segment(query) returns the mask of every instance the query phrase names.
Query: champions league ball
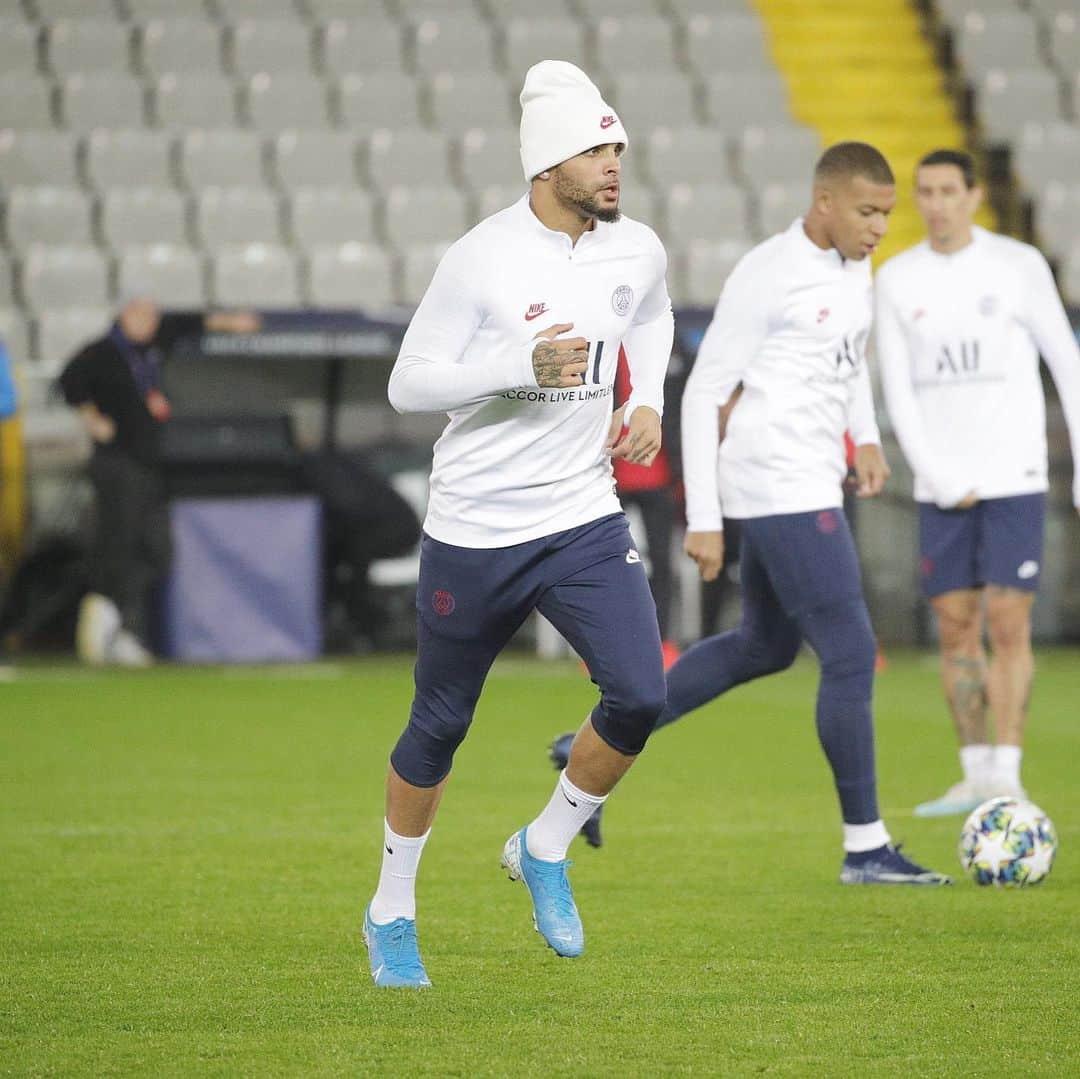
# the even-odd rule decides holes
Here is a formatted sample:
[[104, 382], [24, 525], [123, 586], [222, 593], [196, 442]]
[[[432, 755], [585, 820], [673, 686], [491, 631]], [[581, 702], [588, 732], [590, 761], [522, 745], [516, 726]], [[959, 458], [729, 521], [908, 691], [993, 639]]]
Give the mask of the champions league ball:
[[964, 868], [977, 884], [1001, 887], [1019, 887], [1037, 884], [1050, 873], [1057, 849], [1056, 831], [1050, 818], [1034, 803], [1007, 797], [998, 797], [985, 802], [974, 810], [963, 825], [959, 845], [959, 857]]

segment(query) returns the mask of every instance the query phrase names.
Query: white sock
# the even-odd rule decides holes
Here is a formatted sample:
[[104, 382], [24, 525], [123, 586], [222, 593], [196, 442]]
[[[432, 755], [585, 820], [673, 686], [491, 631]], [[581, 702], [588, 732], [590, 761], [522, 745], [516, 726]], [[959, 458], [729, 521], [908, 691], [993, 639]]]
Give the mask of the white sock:
[[565, 858], [570, 843], [588, 818], [606, 799], [606, 795], [593, 795], [582, 791], [568, 780], [564, 771], [560, 775], [551, 799], [537, 818], [529, 824], [526, 833], [526, 845], [529, 854], [536, 858], [547, 861], [559, 861]]
[[890, 843], [890, 837], [882, 820], [878, 820], [868, 824], [843, 824], [843, 847], [846, 852], [857, 853], [873, 850]]
[[996, 782], [1005, 784], [1009, 787], [1021, 787], [1020, 772], [1022, 756], [1022, 747], [1014, 745], [999, 744], [994, 747], [993, 760], [993, 774]]
[[415, 919], [415, 884], [419, 861], [425, 844], [430, 834], [430, 829], [420, 837], [408, 837], [397, 835], [390, 827], [388, 822], [384, 820], [384, 844], [382, 866], [378, 886], [370, 905], [370, 917], [375, 924], [386, 924], [400, 917]]
[[979, 783], [988, 778], [992, 770], [994, 758], [994, 747], [988, 744], [973, 744], [960, 747], [959, 754], [964, 781], [968, 783]]

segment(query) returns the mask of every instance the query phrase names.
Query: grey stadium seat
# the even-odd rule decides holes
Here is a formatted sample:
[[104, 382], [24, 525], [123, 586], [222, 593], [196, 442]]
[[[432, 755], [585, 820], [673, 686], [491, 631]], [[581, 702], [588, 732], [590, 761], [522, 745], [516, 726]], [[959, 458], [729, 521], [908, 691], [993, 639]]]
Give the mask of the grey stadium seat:
[[195, 215], [197, 233], [205, 247], [212, 251], [225, 247], [259, 243], [276, 244], [280, 239], [279, 205], [275, 194], [264, 188], [229, 187], [225, 188], [207, 188], [197, 194]]
[[419, 109], [418, 87], [411, 75], [403, 72], [380, 72], [365, 74], [349, 74], [340, 79], [334, 91], [339, 116], [342, 123], [353, 130], [364, 132], [387, 126], [394, 128], [419, 126], [422, 122]]
[[385, 251], [374, 245], [358, 243], [347, 243], [334, 246], [318, 247], [308, 252], [307, 299], [311, 306], [324, 309], [375, 308], [386, 306], [393, 301], [393, 277], [391, 260]]
[[659, 187], [678, 183], [723, 182], [729, 178], [729, 142], [723, 133], [707, 128], [686, 126], [682, 127], [662, 127], [652, 130], [644, 146], [640, 143], [633, 144], [627, 158], [638, 165], [639, 171]]
[[2, 73], [0, 77], [0, 128], [29, 129], [49, 128], [53, 124], [51, 84], [40, 78], [22, 73]]
[[98, 129], [91, 132], [86, 138], [84, 164], [87, 181], [98, 191], [111, 187], [158, 186], [163, 187], [170, 186], [174, 181], [172, 166], [172, 139], [168, 133], [143, 129], [127, 130]]
[[1017, 9], [1016, 0], [936, 0], [936, 6], [941, 16], [946, 23], [953, 27], [959, 26], [967, 15], [974, 12], [985, 14], [993, 12], [1002, 12], [1015, 13]]
[[80, 189], [43, 186], [13, 188], [7, 194], [5, 213], [5, 231], [9, 244], [16, 250], [23, 251], [34, 244], [88, 244], [92, 242], [90, 200]]
[[1049, 24], [1047, 30], [1049, 37], [1049, 48], [1051, 56], [1061, 70], [1067, 73], [1080, 70], [1080, 11], [1057, 15]]
[[[535, 0], [498, 0], [490, 6], [490, 16], [498, 23], [504, 25], [513, 19], [536, 17], [537, 7]], [[547, 0], [544, 5], [545, 18], [560, 21], [575, 18], [570, 0]]]
[[153, 80], [169, 74], [191, 74], [195, 72], [208, 72], [220, 74], [222, 70], [222, 52], [221, 33], [217, 24], [201, 19], [155, 19], [145, 24], [137, 34], [137, 54], [141, 69]]
[[[119, 0], [120, 6], [127, 17], [135, 23], [143, 23], [156, 18], [167, 18], [174, 17], [178, 7], [176, 0]], [[203, 3], [198, 0], [186, 0], [181, 9], [193, 16], [198, 15], [210, 19]]]
[[520, 138], [518, 129], [513, 126], [499, 129], [475, 128], [466, 131], [459, 140], [455, 155], [457, 171], [466, 187], [474, 190], [497, 184], [516, 184], [524, 181], [520, 155]]
[[716, 304], [724, 283], [739, 260], [750, 249], [751, 243], [739, 240], [726, 240], [715, 242], [698, 240], [691, 243], [686, 251], [684, 266], [685, 276], [681, 291], [681, 299], [685, 302], [704, 307], [711, 307]]
[[318, 186], [328, 184], [346, 187], [357, 184], [357, 145], [355, 137], [349, 132], [328, 129], [318, 130], [285, 131], [276, 136], [273, 149], [274, 171], [278, 184], [288, 191], [307, 186]]
[[257, 130], [274, 132], [294, 128], [327, 127], [330, 122], [328, 88], [321, 78], [314, 75], [285, 74], [280, 75], [261, 72], [251, 77], [246, 89], [245, 98], [249, 120]]
[[754, 0], [668, 0], [668, 4], [672, 14], [676, 19], [685, 24], [695, 15], [712, 15], [718, 12], [724, 14], [754, 14]]
[[0, 71], [9, 74], [34, 74], [37, 70], [37, 29], [20, 17], [5, 15], [0, 17]]
[[968, 13], [959, 25], [955, 41], [957, 56], [970, 75], [978, 79], [991, 69], [1037, 67], [1042, 63], [1039, 47], [1037, 23], [1029, 14], [1017, 11], [1011, 12]]
[[324, 27], [321, 37], [321, 55], [324, 69], [333, 76], [386, 70], [399, 71], [404, 68], [403, 31], [397, 23], [372, 19], [335, 19]]
[[1071, 248], [1065, 260], [1061, 274], [1061, 282], [1062, 290], [1068, 301], [1074, 304], [1080, 303], [1080, 243]]
[[501, 75], [494, 72], [477, 73], [471, 72], [438, 72], [430, 78], [427, 89], [430, 109], [436, 128], [441, 131], [457, 133], [472, 127], [502, 127], [512, 124], [519, 112], [511, 107], [511, 96]]
[[705, 113], [709, 124], [718, 130], [730, 135], [737, 135], [749, 126], [767, 127], [790, 124], [794, 121], [790, 111], [788, 90], [779, 72], [774, 69], [755, 71], [722, 71], [711, 74], [704, 80], [705, 92]]
[[1035, 213], [1035, 223], [1040, 239], [1040, 246], [1048, 253], [1059, 258], [1063, 257], [1080, 238], [1080, 183], [1073, 182], [1071, 177], [1064, 181], [1052, 183], [1046, 187], [1037, 201]]
[[645, 17], [657, 17], [663, 5], [655, 0], [626, 0], [614, 6], [606, 0], [577, 0], [577, 6], [584, 20], [595, 27], [606, 18], [611, 17], [614, 7], [620, 17], [640, 18]]
[[1064, 121], [1053, 121], [1045, 124], [1028, 124], [1022, 129], [1018, 142], [1014, 144], [1012, 157], [1014, 168], [1025, 188], [1031, 193], [1041, 192], [1049, 182], [1063, 181], [1080, 176], [1080, 127]]
[[756, 15], [722, 14], [713, 15], [694, 15], [688, 21], [686, 39], [686, 52], [692, 68], [705, 77], [720, 71], [749, 70], [772, 70], [774, 66], [768, 50], [762, 22]]
[[267, 244], [252, 244], [245, 246], [223, 248], [214, 256], [211, 268], [211, 301], [220, 305], [265, 308], [283, 308], [299, 306], [301, 300], [298, 270], [295, 257], [292, 252], [282, 246]]
[[9, 308], [15, 304], [16, 298], [14, 287], [14, 273], [10, 262], [6, 254], [0, 251], [0, 308]]
[[142, 84], [132, 75], [106, 72], [69, 75], [64, 81], [61, 96], [61, 114], [65, 125], [72, 130], [87, 132], [96, 128], [109, 128], [140, 127], [145, 121], [144, 94]]
[[46, 184], [64, 187], [78, 187], [77, 159], [78, 139], [72, 132], [46, 130], [48, 131], [0, 129], [0, 188], [7, 189], [22, 185]]
[[34, 352], [39, 363], [52, 367], [60, 367], [84, 346], [107, 331], [112, 320], [111, 311], [104, 305], [92, 306], [64, 306], [40, 311], [35, 321], [34, 338], [35, 343]]
[[258, 187], [265, 183], [262, 139], [254, 132], [226, 128], [214, 130], [197, 129], [184, 134], [179, 145], [179, 173], [183, 182], [190, 188], [237, 186]]
[[395, 186], [387, 192], [384, 209], [384, 227], [387, 240], [390, 246], [402, 252], [413, 244], [452, 242], [464, 234], [468, 226], [468, 216], [464, 196], [457, 190], [443, 186], [410, 187]]
[[767, 184], [759, 193], [761, 233], [763, 237], [768, 237], [787, 229], [797, 217], [803, 216], [809, 208], [809, 190], [807, 182], [803, 180], [795, 183], [785, 184]]
[[347, 242], [369, 243], [375, 240], [373, 199], [370, 193], [360, 188], [306, 187], [294, 192], [290, 203], [289, 214], [292, 235], [297, 245], [305, 249], [332, 246]]
[[128, 25], [114, 20], [106, 21], [94, 19], [81, 18], [59, 20], [46, 28], [46, 53], [48, 66], [59, 78], [76, 73], [102, 71], [124, 72], [131, 68], [131, 32]]
[[677, 126], [694, 124], [697, 120], [693, 86], [689, 79], [679, 71], [660, 72], [644, 71], [618, 76], [615, 80], [613, 102], [623, 123], [629, 132], [644, 134], [654, 128], [664, 126]]
[[10, 307], [0, 307], [0, 339], [4, 344], [9, 355], [16, 363], [28, 359], [30, 354], [29, 343], [29, 334], [25, 319], [19, 311]]
[[511, 83], [519, 87], [529, 67], [541, 60], [554, 58], [568, 61], [584, 68], [588, 68], [588, 60], [585, 31], [577, 20], [533, 16], [529, 18], [515, 18], [508, 21], [503, 32], [506, 70]]
[[154, 114], [158, 126], [170, 130], [179, 131], [191, 128], [212, 128], [226, 126], [236, 121], [236, 95], [232, 82], [223, 75], [206, 72], [192, 75], [166, 74], [158, 80], [154, 93]]
[[398, 281], [396, 292], [398, 301], [404, 304], [413, 305], [419, 303], [427, 289], [435, 270], [449, 245], [445, 243], [423, 243], [411, 246], [401, 257], [399, 266]]
[[658, 217], [656, 201], [650, 188], [642, 184], [629, 183], [620, 186], [619, 210], [629, 218], [645, 223], [654, 228], [658, 228]]
[[186, 246], [155, 245], [144, 247], [128, 247], [121, 253], [117, 263], [117, 289], [121, 296], [143, 295], [166, 307], [183, 308], [198, 308], [204, 306], [207, 300], [204, 282], [204, 271], [200, 255]]
[[745, 130], [738, 141], [738, 167], [741, 175], [755, 188], [771, 182], [799, 181], [809, 183], [821, 149], [818, 135], [809, 128], [793, 125], [784, 127], [763, 128], [752, 127]]
[[1057, 120], [1062, 118], [1060, 88], [1056, 75], [1047, 67], [1021, 70], [993, 70], [986, 73], [979, 90], [978, 99], [979, 116], [987, 138], [992, 142], [1006, 142], [1019, 134], [1025, 125], [1032, 122]]
[[249, 18], [234, 25], [227, 36], [232, 67], [241, 77], [248, 77], [265, 70], [276, 75], [295, 71], [303, 73], [312, 71], [313, 39], [311, 29], [307, 24], [292, 20]]
[[481, 71], [495, 69], [492, 36], [489, 24], [472, 14], [439, 15], [429, 17], [421, 15], [413, 24], [409, 37], [413, 62], [419, 72], [431, 72], [440, 70]]
[[66, 306], [103, 306], [108, 303], [108, 275], [104, 256], [93, 247], [68, 245], [52, 246], [40, 245], [28, 250], [22, 262], [20, 278], [21, 292], [24, 302], [35, 310]]
[[91, 18], [114, 19], [117, 15], [112, 0], [34, 0], [34, 7], [39, 20], [48, 23], [67, 18]]
[[528, 190], [528, 184], [522, 179], [514, 183], [498, 184], [487, 185], [479, 189], [476, 199], [476, 212], [473, 220], [482, 220], [516, 203]]
[[594, 52], [597, 64], [609, 77], [620, 74], [671, 71], [677, 67], [671, 23], [657, 15], [627, 15], [620, 4], [620, 13], [618, 17], [606, 15], [596, 23], [594, 31]]
[[698, 237], [712, 240], [733, 239], [747, 240], [752, 237], [746, 196], [742, 189], [733, 184], [676, 184], [668, 190], [665, 202], [665, 238], [678, 245], [686, 245]]
[[243, 19], [252, 19], [261, 18], [300, 19], [300, 12], [294, 0], [211, 0], [216, 13], [226, 22], [234, 23]]
[[385, 189], [395, 184], [411, 183], [450, 184], [448, 138], [439, 132], [422, 129], [391, 129], [382, 128], [373, 132], [367, 142], [364, 156], [366, 172], [374, 187]]
[[130, 245], [168, 244], [181, 246], [187, 243], [187, 209], [185, 199], [173, 188], [118, 188], [105, 192], [101, 204], [100, 226], [103, 242], [112, 249], [121, 249]]

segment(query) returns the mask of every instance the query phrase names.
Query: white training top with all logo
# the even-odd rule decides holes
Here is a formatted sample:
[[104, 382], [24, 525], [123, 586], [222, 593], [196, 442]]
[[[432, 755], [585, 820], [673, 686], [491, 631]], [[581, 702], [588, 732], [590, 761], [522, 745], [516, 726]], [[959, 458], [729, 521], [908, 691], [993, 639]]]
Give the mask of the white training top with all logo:
[[[604, 446], [613, 409], [614, 382], [620, 345], [625, 346], [633, 387], [625, 418], [641, 403], [662, 414], [664, 377], [673, 340], [673, 318], [665, 281], [666, 255], [657, 235], [645, 225], [625, 217], [616, 223], [598, 222], [573, 245], [568, 235], [546, 228], [533, 213], [527, 197], [480, 223], [448, 249], [408, 328], [388, 386], [391, 404], [400, 412], [448, 412], [451, 420], [435, 446], [425, 532], [444, 543], [473, 548], [504, 547], [572, 528], [620, 510]], [[538, 388], [531, 362], [536, 333], [558, 323], [574, 325], [565, 337], [584, 337], [591, 347], [584, 385], [567, 389]]]
[[[876, 344], [890, 418], [915, 477], [915, 499], [949, 509], [973, 490], [980, 499], [1044, 492], [1048, 487], [1044, 397], [1039, 372], [1040, 351], [1053, 374], [1065, 413], [1075, 462], [1080, 459], [1080, 352], [1045, 258], [1033, 246], [974, 227], [972, 242], [953, 255], [937, 254], [926, 240], [885, 263], [877, 277]], [[1080, 468], [1074, 468], [1074, 502], [1080, 507]]]
[[[872, 314], [870, 261], [844, 260], [835, 249], [821, 250], [806, 235], [800, 218], [785, 231], [755, 247], [742, 258], [726, 282], [689, 379], [683, 399], [683, 453], [688, 525], [693, 532], [722, 529], [722, 513], [737, 519], [840, 507], [845, 473], [844, 432], [848, 429], [857, 444], [880, 443], [865, 356]], [[744, 392], [730, 416], [724, 441], [718, 454], [718, 410], [741, 382]]]

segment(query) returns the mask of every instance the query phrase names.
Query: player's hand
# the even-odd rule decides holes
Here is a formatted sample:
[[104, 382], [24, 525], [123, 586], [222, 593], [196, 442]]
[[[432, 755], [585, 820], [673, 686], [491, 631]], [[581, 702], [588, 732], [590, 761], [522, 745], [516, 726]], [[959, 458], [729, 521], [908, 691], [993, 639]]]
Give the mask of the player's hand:
[[116, 438], [116, 425], [113, 418], [101, 412], [92, 403], [86, 403], [79, 407], [79, 414], [85, 429], [94, 442], [103, 445], [111, 443]]
[[880, 493], [891, 473], [880, 445], [869, 443], [855, 447], [855, 471], [858, 484], [857, 495], [861, 498], [873, 497]]
[[555, 339], [572, 329], [574, 324], [556, 324], [539, 332], [534, 339], [538, 341], [532, 353], [533, 370], [538, 386], [546, 388], [569, 388], [584, 384], [588, 360], [589, 343], [583, 338], [577, 337], [559, 340]]
[[660, 416], [649, 406], [638, 406], [633, 410], [626, 434], [608, 447], [607, 454], [613, 458], [623, 458], [632, 463], [647, 466], [651, 466], [661, 447], [662, 441]]
[[971, 509], [978, 501], [978, 496], [975, 490], [970, 490], [953, 508], [963, 510]]
[[610, 451], [618, 441], [621, 435], [623, 427], [623, 418], [625, 411], [625, 405], [614, 411], [612, 418], [609, 425], [609, 429], [604, 448], [606, 453]]
[[687, 531], [684, 541], [684, 549], [687, 554], [697, 565], [702, 579], [707, 582], [715, 580], [722, 568], [724, 555], [724, 535], [722, 531]]

